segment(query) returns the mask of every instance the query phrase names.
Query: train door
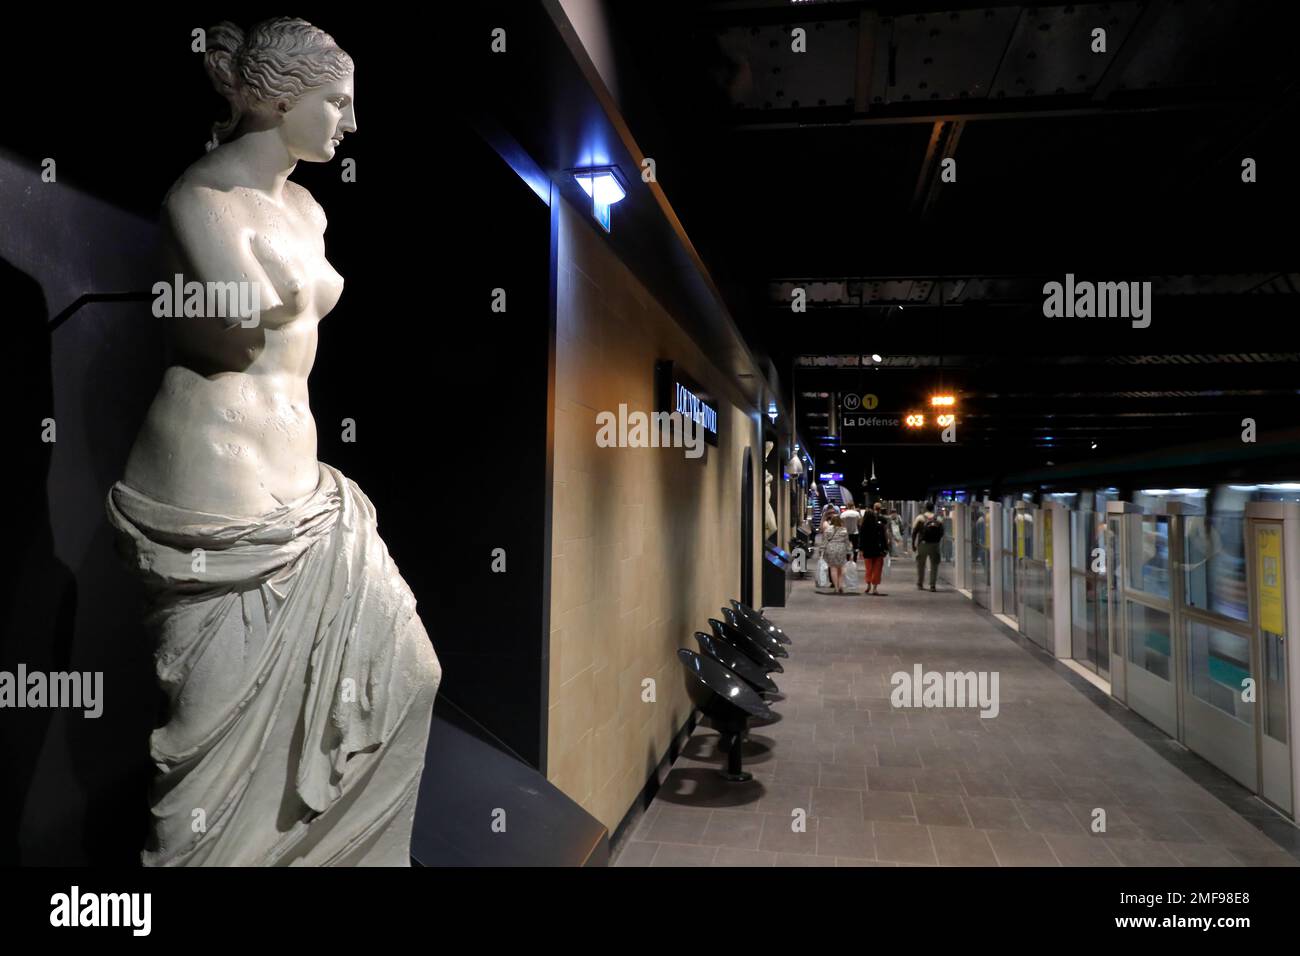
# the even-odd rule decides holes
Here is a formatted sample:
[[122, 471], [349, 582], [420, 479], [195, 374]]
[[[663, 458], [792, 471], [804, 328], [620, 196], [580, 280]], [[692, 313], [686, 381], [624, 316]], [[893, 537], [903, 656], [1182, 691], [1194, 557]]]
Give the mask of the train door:
[[1293, 817], [1296, 786], [1291, 744], [1294, 734], [1289, 688], [1294, 682], [1297, 663], [1288, 652], [1288, 617], [1296, 615], [1298, 582], [1295, 554], [1300, 544], [1296, 539], [1300, 526], [1300, 505], [1277, 502], [1254, 502], [1247, 505], [1247, 562], [1254, 615], [1254, 636], [1259, 665], [1258, 693], [1259, 791], [1262, 797]]

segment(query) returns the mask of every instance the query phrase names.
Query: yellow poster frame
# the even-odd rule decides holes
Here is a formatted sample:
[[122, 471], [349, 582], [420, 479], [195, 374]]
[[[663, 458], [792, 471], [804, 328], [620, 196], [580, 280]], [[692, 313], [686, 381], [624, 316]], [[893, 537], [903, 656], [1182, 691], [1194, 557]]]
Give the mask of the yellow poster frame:
[[1284, 576], [1282, 552], [1282, 527], [1281, 523], [1259, 522], [1255, 530], [1257, 585], [1261, 630], [1285, 636], [1283, 588]]

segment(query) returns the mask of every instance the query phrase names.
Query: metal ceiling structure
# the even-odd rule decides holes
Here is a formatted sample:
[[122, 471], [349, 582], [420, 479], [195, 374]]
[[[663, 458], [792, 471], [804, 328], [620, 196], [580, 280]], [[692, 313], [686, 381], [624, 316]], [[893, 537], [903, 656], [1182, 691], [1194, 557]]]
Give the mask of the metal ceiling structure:
[[[1300, 353], [1170, 354], [1138, 355], [983, 355], [891, 354], [876, 362], [869, 356], [803, 356], [794, 373], [801, 431], [812, 450], [844, 471], [863, 468], [872, 458], [885, 476], [917, 480], [920, 473], [998, 475], [1146, 453], [1157, 446], [1192, 446], [1198, 442], [1241, 445], [1247, 419], [1265, 444], [1300, 423]], [[914, 448], [875, 447], [841, 426], [845, 397], [868, 393], [879, 397], [881, 412], [927, 411], [928, 397], [939, 392], [955, 396], [957, 442], [943, 447], [935, 434]]]
[[[738, 67], [726, 90], [739, 123], [750, 129], [775, 123], [842, 122], [880, 123], [926, 122], [939, 118], [1009, 118], [1027, 113], [1077, 116], [1103, 109], [1150, 111], [1232, 100], [1234, 91], [1215, 89], [1217, 63], [1225, 38], [1233, 39], [1242, 15], [1212, 0], [1131, 0], [1124, 2], [1056, 5], [1011, 4], [945, 5], [939, 11], [901, 4], [816, 4], [778, 10], [767, 5], [706, 7], [719, 45]], [[789, 61], [784, 55], [792, 26], [807, 24], [818, 55]]]
[[[892, 307], [900, 305], [958, 306], [974, 303], [985, 305], [1041, 305], [1043, 299], [1042, 286], [1046, 281], [1059, 280], [1061, 276], [977, 276], [854, 277], [831, 280], [825, 278], [776, 280], [768, 283], [768, 303], [776, 307], [788, 307], [796, 289], [805, 289], [808, 304], [812, 309], [833, 308]], [[1131, 279], [1151, 282], [1153, 294], [1159, 296], [1266, 294], [1294, 295], [1300, 292], [1300, 272], [1286, 273], [1266, 273], [1138, 276]]]
[[[727, 1], [659, 7], [652, 19], [629, 9], [619, 15], [623, 108], [751, 345], [771, 357], [790, 390], [800, 429], [812, 446], [832, 430], [826, 395], [883, 382], [918, 401], [941, 383], [960, 393], [960, 448], [911, 449], [894, 457], [909, 477], [951, 468], [991, 474], [1115, 450], [1237, 431], [1244, 416], [1278, 429], [1300, 420], [1300, 362], [1288, 349], [1300, 282], [1300, 252], [1279, 238], [1300, 211], [1300, 189], [1289, 174], [1300, 74], [1287, 44], [1296, 11], [1286, 6], [1202, 0], [1142, 0], [1088, 4]], [[1097, 281], [1151, 282], [1154, 321], [1148, 329], [1100, 319], [1046, 318], [1043, 286], [1069, 274]], [[867, 465], [867, 451], [847, 448], [854, 465]], [[807, 293], [802, 310], [791, 308], [796, 288]]]

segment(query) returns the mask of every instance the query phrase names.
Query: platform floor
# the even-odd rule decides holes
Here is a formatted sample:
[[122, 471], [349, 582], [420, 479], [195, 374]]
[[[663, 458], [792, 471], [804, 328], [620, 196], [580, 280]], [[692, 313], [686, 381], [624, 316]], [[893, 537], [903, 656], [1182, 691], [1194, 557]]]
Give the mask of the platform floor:
[[[615, 866], [818, 866], [970, 865], [981, 866], [1295, 866], [1300, 860], [1300, 831], [1222, 774], [1023, 640], [942, 582], [937, 593], [915, 589], [914, 569], [897, 562], [878, 597], [817, 594], [809, 582], [797, 582], [789, 606], [769, 613], [795, 640], [784, 674], [773, 674], [785, 697], [772, 704], [780, 720], [754, 728], [744, 754], [752, 783], [728, 784], [716, 773], [723, 761], [712, 729], [698, 726], [644, 815], [615, 849]], [[976, 709], [896, 709], [889, 704], [890, 675], [918, 663], [927, 671], [998, 671], [1000, 711], [995, 719], [980, 718]], [[1094, 810], [1105, 810], [1106, 831], [1093, 833]], [[796, 810], [805, 811], [806, 828], [795, 833]]]

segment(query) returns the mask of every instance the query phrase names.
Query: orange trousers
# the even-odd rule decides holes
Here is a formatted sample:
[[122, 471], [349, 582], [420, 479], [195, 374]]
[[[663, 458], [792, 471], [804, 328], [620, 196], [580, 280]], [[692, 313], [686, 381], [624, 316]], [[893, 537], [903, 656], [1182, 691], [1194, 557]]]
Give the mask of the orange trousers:
[[863, 560], [865, 566], [864, 575], [864, 582], [871, 585], [878, 585], [881, 581], [884, 562], [884, 557], [869, 558], [864, 557]]

